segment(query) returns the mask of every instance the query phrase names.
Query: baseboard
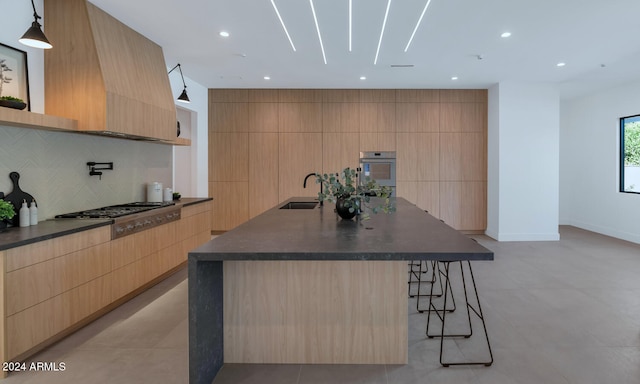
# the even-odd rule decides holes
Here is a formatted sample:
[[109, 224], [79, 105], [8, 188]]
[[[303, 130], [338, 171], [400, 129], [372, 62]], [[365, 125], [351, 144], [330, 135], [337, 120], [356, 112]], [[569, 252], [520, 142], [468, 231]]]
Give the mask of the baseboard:
[[498, 241], [503, 242], [530, 241], [556, 241], [560, 240], [559, 232], [551, 233], [496, 233], [492, 231], [488, 230], [484, 234]]
[[564, 225], [568, 225], [583, 229], [619, 239], [635, 243], [640, 244], [640, 237], [637, 233], [633, 233], [621, 231], [607, 227], [596, 225], [575, 220], [564, 220], [562, 224]]

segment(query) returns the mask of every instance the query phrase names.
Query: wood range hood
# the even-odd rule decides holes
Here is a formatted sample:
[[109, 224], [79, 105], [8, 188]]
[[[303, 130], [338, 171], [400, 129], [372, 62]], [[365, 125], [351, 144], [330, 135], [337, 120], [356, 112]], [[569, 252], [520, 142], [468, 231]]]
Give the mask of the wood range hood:
[[85, 0], [45, 0], [45, 21], [46, 33], [55, 48], [45, 51], [45, 113], [78, 120], [78, 131], [131, 139], [151, 141], [172, 141], [176, 139], [176, 110], [161, 47]]

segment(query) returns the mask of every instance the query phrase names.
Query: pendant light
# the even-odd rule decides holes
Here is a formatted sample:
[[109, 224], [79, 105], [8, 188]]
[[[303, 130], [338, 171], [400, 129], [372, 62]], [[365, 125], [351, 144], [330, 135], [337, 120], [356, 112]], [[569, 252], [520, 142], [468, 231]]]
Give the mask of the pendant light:
[[48, 40], [41, 28], [41, 24], [37, 20], [42, 18], [37, 14], [35, 7], [34, 1], [31, 0], [34, 13], [34, 21], [31, 26], [26, 32], [19, 40], [19, 42], [25, 45], [37, 48], [46, 49], [52, 48], [52, 44]]
[[187, 89], [186, 83], [185, 83], [180, 63], [179, 63], [171, 69], [168, 73], [169, 74], [178, 67], [182, 80], [184, 88], [182, 92], [178, 98], [177, 99], [178, 101], [186, 103], [190, 103], [190, 100], [187, 94], [186, 87]]

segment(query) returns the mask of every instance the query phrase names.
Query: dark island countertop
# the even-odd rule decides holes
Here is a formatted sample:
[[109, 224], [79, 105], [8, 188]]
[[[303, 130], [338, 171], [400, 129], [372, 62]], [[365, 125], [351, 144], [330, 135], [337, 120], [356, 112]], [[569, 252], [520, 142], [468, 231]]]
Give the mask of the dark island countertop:
[[290, 201], [315, 201], [308, 197], [296, 197], [286, 201], [196, 249], [188, 254], [195, 261], [235, 260], [433, 260], [446, 261], [469, 260], [493, 260], [493, 252], [402, 198], [395, 198], [396, 212], [388, 214], [371, 214], [369, 220], [359, 221], [347, 221], [339, 219], [334, 211], [334, 204], [326, 203], [313, 209], [278, 209]]

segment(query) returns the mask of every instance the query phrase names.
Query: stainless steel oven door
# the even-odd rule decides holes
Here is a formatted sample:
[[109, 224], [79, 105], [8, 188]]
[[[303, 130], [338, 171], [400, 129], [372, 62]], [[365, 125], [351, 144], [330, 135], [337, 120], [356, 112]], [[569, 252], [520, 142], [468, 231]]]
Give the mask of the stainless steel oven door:
[[375, 180], [379, 185], [392, 187], [395, 191], [396, 183], [396, 165], [395, 152], [361, 152], [361, 157], [360, 161], [363, 180], [368, 176]]

